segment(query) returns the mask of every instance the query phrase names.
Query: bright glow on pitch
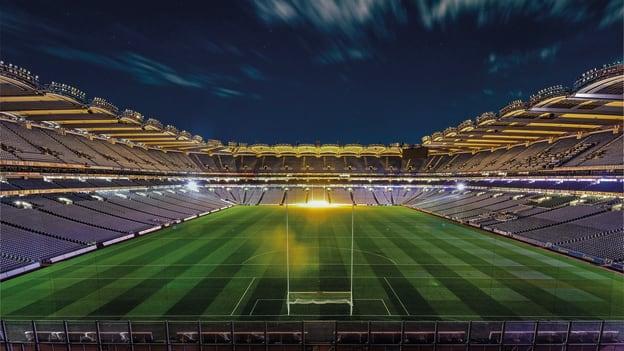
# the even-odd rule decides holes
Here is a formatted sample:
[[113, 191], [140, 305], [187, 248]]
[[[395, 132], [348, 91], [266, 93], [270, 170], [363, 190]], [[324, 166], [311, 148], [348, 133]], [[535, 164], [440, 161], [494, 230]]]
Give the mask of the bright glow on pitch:
[[466, 185], [463, 183], [457, 183], [456, 186], [457, 190], [462, 191], [466, 189]]
[[196, 182], [192, 180], [191, 180], [187, 182], [185, 187], [190, 191], [196, 192], [199, 191], [199, 188]]
[[293, 204], [300, 207], [313, 208], [328, 208], [341, 206], [345, 206], [348, 204], [344, 204], [330, 203], [325, 200], [311, 200], [306, 203], [299, 203]]

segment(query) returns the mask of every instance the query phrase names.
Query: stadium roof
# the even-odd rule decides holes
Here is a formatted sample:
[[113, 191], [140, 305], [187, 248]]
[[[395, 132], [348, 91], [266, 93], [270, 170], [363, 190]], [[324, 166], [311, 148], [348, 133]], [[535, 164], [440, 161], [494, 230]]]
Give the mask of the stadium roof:
[[517, 100], [511, 102], [497, 113], [491, 112], [484, 113], [472, 120], [466, 120], [458, 125], [422, 138], [423, 145], [435, 152], [443, 153], [481, 150], [514, 145], [552, 138], [556, 138], [610, 128], [620, 129], [624, 120], [623, 108], [624, 66], [621, 62], [586, 71], [575, 83], [573, 91], [560, 85], [543, 89], [531, 96], [528, 102]]
[[[165, 125], [155, 119], [146, 119], [138, 112], [128, 109], [121, 111], [114, 105], [102, 98], [95, 97], [88, 102], [85, 93], [71, 86], [54, 82], [42, 86], [37, 76], [24, 69], [1, 62], [0, 67], [0, 110], [3, 114], [33, 122], [48, 123], [58, 127], [99, 135], [148, 147], [189, 152], [223, 153], [237, 155], [293, 155], [297, 156], [390, 155], [402, 155], [402, 145], [367, 145], [351, 144], [343, 145], [327, 144], [323, 145], [305, 144], [296, 145], [282, 144], [278, 145], [230, 143], [226, 145], [218, 140], [205, 140], [200, 136], [178, 130], [175, 126]], [[623, 108], [624, 68], [623, 63], [616, 63], [586, 72], [574, 83], [574, 91], [559, 85], [538, 91], [526, 102], [518, 100], [511, 102], [497, 113], [489, 112], [483, 113], [474, 120], [466, 120], [458, 125], [422, 138], [422, 144], [433, 153], [447, 153], [483, 150], [584, 133], [604, 129], [620, 129], [624, 120]]]

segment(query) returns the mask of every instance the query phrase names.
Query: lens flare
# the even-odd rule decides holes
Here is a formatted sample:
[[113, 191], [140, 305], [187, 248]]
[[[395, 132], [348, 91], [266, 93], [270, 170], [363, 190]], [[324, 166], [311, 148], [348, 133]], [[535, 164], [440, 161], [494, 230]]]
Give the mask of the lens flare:
[[330, 208], [342, 206], [348, 206], [348, 204], [343, 204], [331, 203], [325, 200], [309, 200], [311, 201], [300, 203], [296, 203], [293, 205], [298, 207], [313, 208]]

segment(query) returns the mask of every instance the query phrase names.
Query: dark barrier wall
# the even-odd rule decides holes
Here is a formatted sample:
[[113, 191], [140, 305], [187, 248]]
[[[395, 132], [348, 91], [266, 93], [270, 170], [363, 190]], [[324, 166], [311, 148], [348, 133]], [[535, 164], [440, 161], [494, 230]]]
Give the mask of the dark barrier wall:
[[264, 321], [243, 322], [175, 321], [2, 321], [0, 339], [4, 351], [43, 351], [68, 350], [94, 351], [113, 350], [117, 351], [160, 350], [164, 351], [181, 350], [196, 351], [211, 350], [360, 350], [475, 350], [528, 351], [532, 350], [617, 351], [624, 350], [624, 321], [446, 321], [442, 322], [424, 321], [290, 321], [286, 322]]

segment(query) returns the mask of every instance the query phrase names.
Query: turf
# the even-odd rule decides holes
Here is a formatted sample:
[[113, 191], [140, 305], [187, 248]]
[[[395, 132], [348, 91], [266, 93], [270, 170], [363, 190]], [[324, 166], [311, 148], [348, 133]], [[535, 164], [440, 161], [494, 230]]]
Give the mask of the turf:
[[[0, 284], [1, 317], [5, 319], [200, 319], [346, 319], [347, 305], [293, 305], [294, 316], [286, 317], [285, 207], [262, 207], [235, 207], [63, 262], [7, 281]], [[487, 233], [402, 207], [359, 207], [355, 209], [354, 294], [354, 319], [624, 319], [624, 275], [492, 234]], [[307, 209], [290, 207], [289, 211], [291, 290], [348, 290], [349, 280], [351, 208]]]

